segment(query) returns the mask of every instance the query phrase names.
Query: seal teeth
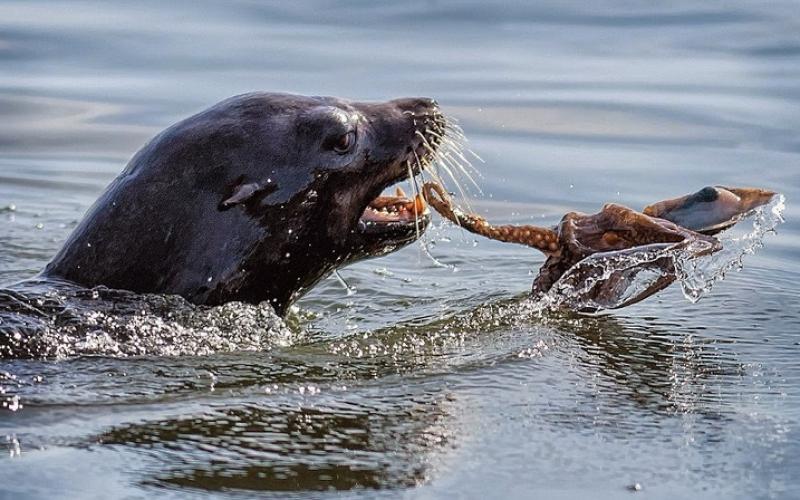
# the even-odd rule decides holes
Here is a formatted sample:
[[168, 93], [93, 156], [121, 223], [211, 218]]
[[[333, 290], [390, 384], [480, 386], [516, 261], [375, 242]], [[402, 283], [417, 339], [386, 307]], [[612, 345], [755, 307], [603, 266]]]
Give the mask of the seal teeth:
[[415, 214], [419, 214], [423, 213], [426, 208], [426, 204], [424, 199], [421, 194], [417, 194], [414, 199], [414, 203], [413, 207]]
[[365, 209], [361, 216], [361, 220], [369, 224], [393, 223], [416, 224], [420, 217], [429, 214], [426, 202], [421, 194], [410, 197], [406, 193], [401, 186], [395, 186], [392, 192], [393, 196], [384, 195], [373, 199]]

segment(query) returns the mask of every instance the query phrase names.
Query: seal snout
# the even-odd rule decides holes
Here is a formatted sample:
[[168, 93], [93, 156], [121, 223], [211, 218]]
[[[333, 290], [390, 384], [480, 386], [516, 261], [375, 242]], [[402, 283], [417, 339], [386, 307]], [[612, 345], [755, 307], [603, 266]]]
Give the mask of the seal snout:
[[438, 111], [439, 106], [436, 100], [428, 97], [413, 97], [409, 98], [401, 98], [390, 101], [403, 111], [407, 111], [420, 116]]
[[431, 98], [422, 97], [396, 99], [391, 101], [402, 113], [409, 122], [413, 136], [405, 149], [407, 156], [406, 160], [411, 164], [415, 173], [417, 173], [433, 160], [440, 145], [444, 138], [446, 121], [445, 117], [441, 112], [437, 101]]
[[[365, 110], [375, 134], [380, 137], [373, 150], [373, 157], [381, 160], [372, 164], [366, 175], [370, 187], [358, 221], [357, 232], [363, 241], [370, 241], [366, 246], [373, 248], [395, 247], [415, 240], [427, 227], [430, 221], [430, 211], [417, 189], [409, 197], [396, 184], [404, 180], [415, 177], [435, 161], [446, 134], [446, 120], [435, 100], [427, 97], [406, 97], [368, 106]], [[388, 187], [393, 187], [394, 195], [379, 195]], [[412, 189], [417, 185], [414, 179]]]

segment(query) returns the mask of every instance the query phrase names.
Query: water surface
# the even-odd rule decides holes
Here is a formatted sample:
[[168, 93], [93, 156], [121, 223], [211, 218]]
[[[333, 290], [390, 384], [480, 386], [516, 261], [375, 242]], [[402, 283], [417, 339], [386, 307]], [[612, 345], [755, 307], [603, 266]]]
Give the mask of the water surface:
[[796, 498], [800, 493], [800, 230], [796, 200], [800, 192], [800, 16], [795, 2], [535, 2], [296, 2], [68, 2], [24, 0], [0, 4], [0, 284], [27, 278], [45, 265], [95, 198], [145, 140], [172, 123], [230, 95], [258, 89], [368, 99], [431, 95], [460, 122], [482, 159], [482, 195], [473, 189], [472, 207], [495, 221], [555, 223], [566, 210], [592, 211], [609, 200], [637, 207], [713, 184], [762, 186], [787, 195], [786, 222], [759, 252], [697, 304], [686, 301], [677, 286], [637, 306], [595, 316], [527, 314], [518, 306], [543, 258], [528, 249], [473, 239], [445, 226], [428, 231], [430, 250], [446, 267], [438, 267], [416, 247], [344, 269], [341, 276], [358, 292], [349, 296], [336, 279], [326, 280], [300, 302], [288, 320], [297, 339], [263, 350], [175, 356], [82, 356], [53, 361], [0, 361], [0, 440], [4, 435], [9, 455], [0, 460], [1, 497], [20, 498], [195, 497], [200, 491], [221, 497], [386, 498]]

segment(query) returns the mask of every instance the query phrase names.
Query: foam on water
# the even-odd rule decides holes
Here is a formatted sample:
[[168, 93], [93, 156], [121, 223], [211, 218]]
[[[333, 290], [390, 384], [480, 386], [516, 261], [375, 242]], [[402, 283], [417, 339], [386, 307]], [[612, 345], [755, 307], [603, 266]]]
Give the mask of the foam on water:
[[162, 356], [199, 355], [246, 350], [264, 350], [291, 344], [296, 336], [267, 303], [253, 305], [233, 302], [216, 307], [197, 307], [177, 296], [144, 295], [102, 288], [90, 289], [56, 289], [42, 294], [2, 291], [0, 300], [9, 307], [0, 318], [0, 348], [12, 357], [47, 357], [60, 358], [83, 355], [106, 355], [122, 357], [148, 355]]

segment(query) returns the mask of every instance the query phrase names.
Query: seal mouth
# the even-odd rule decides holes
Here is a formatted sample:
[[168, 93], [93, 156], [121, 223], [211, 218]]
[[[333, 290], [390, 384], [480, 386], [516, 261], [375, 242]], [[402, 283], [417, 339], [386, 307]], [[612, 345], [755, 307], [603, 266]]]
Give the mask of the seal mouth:
[[370, 202], [363, 212], [359, 219], [359, 229], [365, 233], [372, 234], [388, 232], [394, 229], [402, 231], [409, 230], [424, 230], [430, 221], [430, 211], [421, 194], [420, 193], [410, 199], [399, 185], [395, 190], [395, 196], [379, 196]]
[[[382, 194], [371, 200], [363, 210], [358, 220], [358, 229], [362, 234], [381, 237], [388, 243], [404, 243], [419, 238], [431, 222], [431, 213], [417, 185], [417, 176], [433, 164], [436, 160], [444, 129], [447, 120], [435, 103], [433, 109], [427, 109], [421, 114], [407, 112], [413, 121], [415, 130], [411, 143], [406, 147], [404, 158], [396, 166], [405, 165], [387, 187], [395, 187], [393, 195]], [[397, 184], [409, 179], [415, 194], [410, 197]]]
[[[373, 199], [364, 209], [358, 221], [359, 231], [365, 234], [384, 236], [388, 239], [408, 241], [419, 238], [431, 221], [431, 213], [421, 193], [417, 192], [413, 197], [409, 197], [397, 183], [410, 179], [412, 186], [416, 186], [416, 176], [431, 165], [435, 161], [440, 140], [437, 136], [416, 132], [422, 143], [408, 148], [405, 163], [407, 169], [392, 182], [389, 187], [395, 186], [394, 195], [381, 195]], [[445, 118], [437, 112], [433, 121], [443, 123]]]
[[[421, 238], [432, 222], [431, 213], [418, 187], [426, 173], [437, 179], [442, 159], [442, 145], [448, 143], [448, 135], [452, 126], [449, 119], [441, 112], [437, 102], [428, 98], [402, 98], [388, 102], [389, 112], [385, 110], [386, 104], [380, 105], [378, 117], [367, 107], [365, 114], [374, 118], [370, 123], [371, 131], [380, 138], [368, 152], [368, 161], [358, 185], [354, 187], [353, 194], [344, 204], [350, 232], [345, 243], [350, 250], [350, 260], [386, 254]], [[407, 181], [411, 188], [397, 186]]]

